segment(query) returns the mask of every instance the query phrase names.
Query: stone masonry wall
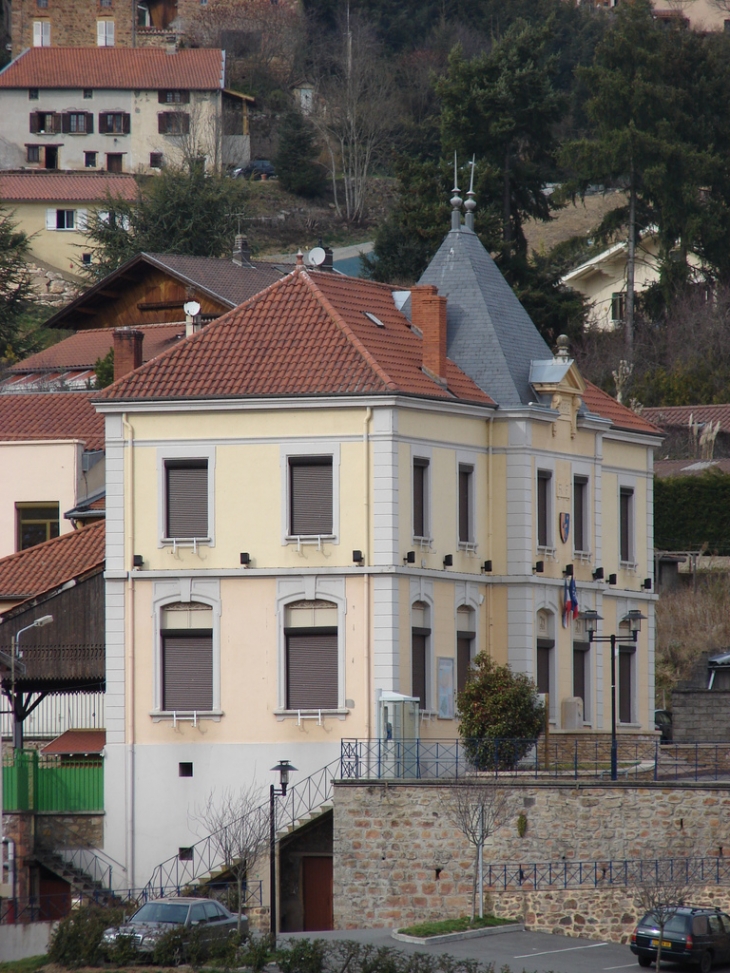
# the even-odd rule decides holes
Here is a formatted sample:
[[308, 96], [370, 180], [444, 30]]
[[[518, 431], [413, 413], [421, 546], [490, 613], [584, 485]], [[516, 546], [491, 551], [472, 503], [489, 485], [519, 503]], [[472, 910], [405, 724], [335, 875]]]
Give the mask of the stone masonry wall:
[[727, 742], [730, 725], [730, 691], [703, 690], [674, 690], [672, 696], [673, 718], [673, 739], [675, 743], [699, 742], [704, 743], [710, 741]]
[[[426, 782], [365, 784], [344, 782], [335, 784], [334, 821], [334, 891], [336, 928], [401, 926], [420, 919], [454, 917], [468, 913], [471, 905], [474, 851], [448, 815], [454, 784]], [[562, 860], [585, 861], [694, 856], [711, 857], [730, 854], [730, 785], [696, 785], [674, 788], [648, 783], [639, 787], [623, 784], [532, 783], [511, 785], [505, 821], [485, 845], [485, 862], [526, 864]], [[584, 935], [589, 922], [596, 935], [625, 939], [635, 922], [631, 891], [611, 889], [605, 892], [584, 891], [492, 894], [493, 906], [501, 914], [524, 915], [530, 928]], [[717, 895], [724, 904], [730, 889], [703, 890], [703, 901]], [[527, 819], [523, 838], [518, 833], [518, 816]]]
[[54, 0], [45, 8], [39, 8], [37, 0], [12, 0], [11, 29], [12, 56], [16, 57], [24, 48], [33, 47], [33, 22], [42, 20], [51, 22], [51, 47], [69, 47], [74, 46], [97, 47], [96, 19], [113, 19], [115, 23], [115, 47], [132, 47], [132, 34], [133, 18], [136, 14], [136, 0], [112, 0], [108, 6], [102, 6], [98, 0]]

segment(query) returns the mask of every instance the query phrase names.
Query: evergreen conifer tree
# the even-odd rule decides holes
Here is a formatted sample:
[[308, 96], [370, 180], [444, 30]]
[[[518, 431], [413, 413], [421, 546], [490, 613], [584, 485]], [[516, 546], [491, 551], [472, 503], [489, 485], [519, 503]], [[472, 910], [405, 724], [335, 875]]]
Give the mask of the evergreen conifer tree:
[[325, 169], [317, 162], [319, 151], [313, 126], [298, 108], [292, 107], [284, 116], [281, 122], [278, 135], [278, 146], [274, 162], [281, 185], [285, 190], [304, 197], [316, 197], [324, 191], [326, 176]]

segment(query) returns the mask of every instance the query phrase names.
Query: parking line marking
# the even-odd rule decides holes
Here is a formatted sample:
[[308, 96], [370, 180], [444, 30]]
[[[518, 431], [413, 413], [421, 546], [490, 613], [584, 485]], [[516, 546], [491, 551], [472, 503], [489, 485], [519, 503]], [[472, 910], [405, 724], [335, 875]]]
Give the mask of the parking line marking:
[[596, 943], [585, 946], [572, 947], [563, 949], [539, 952], [528, 954], [517, 955], [512, 958], [516, 959], [525, 958], [530, 958], [543, 955], [548, 955], [556, 953], [560, 953], [570, 951], [576, 951], [600, 947], [609, 945], [608, 941], [607, 942]]
[[603, 967], [604, 971], [618, 970], [623, 969], [634, 968], [636, 964], [633, 963], [619, 966], [604, 968]]

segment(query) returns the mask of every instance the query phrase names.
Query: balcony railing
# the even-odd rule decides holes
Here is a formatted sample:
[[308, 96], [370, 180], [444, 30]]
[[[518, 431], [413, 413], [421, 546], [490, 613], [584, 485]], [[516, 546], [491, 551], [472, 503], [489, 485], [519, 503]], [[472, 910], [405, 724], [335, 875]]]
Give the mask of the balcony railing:
[[102, 758], [72, 759], [56, 756], [43, 757], [35, 750], [11, 751], [4, 757], [3, 774], [3, 811], [27, 811], [64, 813], [90, 811], [104, 811], [104, 773]]

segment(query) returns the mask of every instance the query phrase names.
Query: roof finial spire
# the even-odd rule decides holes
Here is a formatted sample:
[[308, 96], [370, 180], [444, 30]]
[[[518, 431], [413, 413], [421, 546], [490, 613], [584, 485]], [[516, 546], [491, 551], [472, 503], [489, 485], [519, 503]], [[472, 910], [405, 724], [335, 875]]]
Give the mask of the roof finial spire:
[[452, 191], [453, 194], [450, 201], [452, 207], [451, 222], [451, 230], [459, 230], [461, 226], [461, 221], [460, 212], [462, 204], [461, 191], [458, 186], [458, 178], [457, 155], [455, 150], [454, 155], [454, 187]]
[[469, 164], [471, 166], [470, 183], [466, 201], [464, 203], [464, 208], [466, 211], [465, 224], [468, 229], [474, 231], [474, 211], [476, 207], [475, 194], [473, 190], [475, 166], [475, 154]]

